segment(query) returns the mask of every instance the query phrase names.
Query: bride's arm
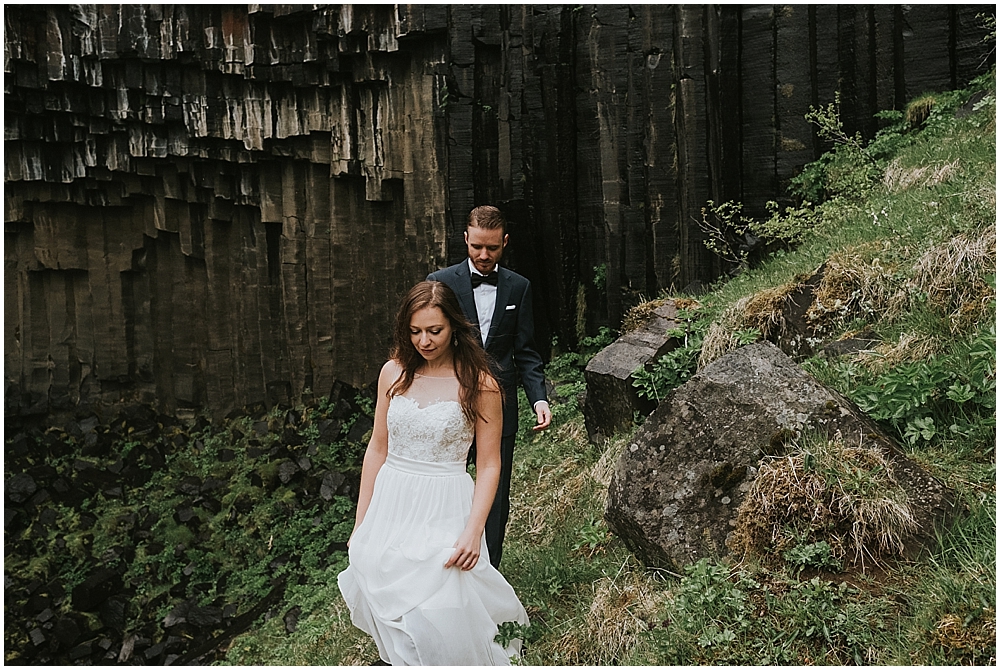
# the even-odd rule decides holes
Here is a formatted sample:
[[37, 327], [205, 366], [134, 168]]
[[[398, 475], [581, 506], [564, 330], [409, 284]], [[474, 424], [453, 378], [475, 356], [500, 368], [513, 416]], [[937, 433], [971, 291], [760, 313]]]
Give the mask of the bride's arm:
[[383, 366], [379, 377], [373, 431], [364, 456], [355, 524], [352, 536], [363, 520], [371, 501], [375, 479], [387, 456], [388, 440], [387, 424], [386, 420], [388, 405], [387, 390], [399, 375], [399, 368], [395, 361], [390, 360]]
[[500, 454], [500, 444], [502, 433], [502, 406], [500, 390], [495, 381], [489, 378], [487, 387], [480, 395], [478, 417], [475, 430], [476, 450], [476, 480], [470, 517], [464, 530], [455, 545], [455, 551], [446, 564], [446, 568], [454, 566], [468, 571], [476, 565], [480, 557], [482, 537], [487, 519], [498, 485], [501, 467]]

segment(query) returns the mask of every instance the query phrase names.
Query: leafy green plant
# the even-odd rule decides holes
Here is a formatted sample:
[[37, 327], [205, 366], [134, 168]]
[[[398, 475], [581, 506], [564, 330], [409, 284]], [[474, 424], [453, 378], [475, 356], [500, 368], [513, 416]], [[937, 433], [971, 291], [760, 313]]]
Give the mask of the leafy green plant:
[[696, 310], [679, 310], [675, 318], [683, 325], [667, 334], [681, 341], [677, 347], [662, 356], [650, 365], [639, 367], [632, 374], [633, 385], [640, 396], [658, 402], [671, 390], [681, 385], [695, 373], [705, 333], [710, 323], [709, 319], [699, 318]]
[[704, 244], [708, 249], [728, 262], [739, 264], [747, 261], [751, 247], [757, 245], [787, 249], [800, 243], [808, 232], [816, 227], [819, 221], [819, 214], [808, 201], [799, 206], [788, 206], [783, 211], [775, 201], [768, 201], [765, 206], [769, 213], [768, 219], [759, 220], [742, 215], [743, 204], [729, 201], [717, 205], [710, 199], [701, 212], [702, 218], [698, 225], [705, 234]]
[[748, 617], [753, 607], [747, 591], [759, 587], [752, 579], [739, 577], [733, 582], [729, 568], [706, 559], [702, 559], [685, 567], [672, 604], [659, 614], [663, 620], [660, 629], [654, 632], [654, 637], [666, 661], [672, 664], [687, 665], [705, 661], [710, 658], [725, 658], [727, 649], [750, 629], [752, 617]]
[[996, 403], [995, 342], [995, 323], [991, 322], [982, 327], [971, 339], [957, 344], [944, 354], [923, 360], [903, 363], [880, 375], [869, 383], [856, 384], [848, 393], [861, 409], [877, 420], [885, 422], [894, 429], [904, 442], [913, 446], [961, 435], [980, 435], [985, 437], [991, 433]]
[[613, 343], [617, 335], [614, 330], [605, 326], [601, 326], [597, 335], [581, 338], [579, 342], [579, 347], [581, 354], [587, 359], [582, 363], [586, 364], [592, 356], [602, 349]]
[[841, 563], [833, 556], [832, 549], [828, 542], [824, 541], [805, 543], [800, 543], [784, 552], [783, 556], [787, 563], [794, 567], [798, 573], [805, 568], [814, 568], [824, 570], [840, 571]]
[[573, 546], [573, 551], [578, 551], [586, 549], [588, 553], [592, 553], [609, 539], [609, 532], [607, 527], [602, 518], [592, 514], [578, 533], [578, 539]]
[[845, 600], [852, 590], [845, 582], [835, 587], [815, 577], [807, 582], [796, 585], [790, 597], [782, 599], [777, 609], [787, 618], [792, 642], [799, 637], [819, 641], [831, 646], [843, 646], [849, 653], [853, 662], [861, 664], [864, 658], [862, 651], [872, 642], [871, 624], [861, 609]]
[[598, 290], [603, 291], [607, 284], [607, 263], [593, 267], [594, 272], [593, 283]]
[[498, 634], [494, 637], [494, 641], [506, 648], [514, 640], [521, 640], [529, 643], [534, 636], [535, 632], [530, 624], [526, 625], [515, 621], [507, 621], [498, 625]]

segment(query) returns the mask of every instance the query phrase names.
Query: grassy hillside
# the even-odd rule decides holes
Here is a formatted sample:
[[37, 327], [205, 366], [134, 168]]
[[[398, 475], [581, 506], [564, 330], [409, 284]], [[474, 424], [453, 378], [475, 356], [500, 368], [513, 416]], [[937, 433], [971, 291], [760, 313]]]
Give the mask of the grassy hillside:
[[[803, 518], [756, 514], [771, 542], [744, 541], [745, 556], [688, 565], [677, 573], [643, 567], [608, 530], [603, 517], [610, 474], [633, 429], [597, 445], [588, 442], [578, 401], [586, 360], [611, 339], [607, 333], [583, 342], [582, 351], [560, 353], [546, 369], [555, 386], [553, 429], [536, 436], [525, 414], [513, 474], [512, 513], [502, 569], [530, 613], [524, 665], [837, 664], [994, 664], [996, 659], [996, 298], [995, 80], [991, 75], [964, 91], [924, 96], [903, 113], [883, 113], [884, 131], [870, 144], [842, 132], [834, 104], [809, 115], [835, 148], [805, 170], [793, 185], [800, 199], [763, 221], [746, 221], [738, 203], [710, 203], [703, 222], [715, 248], [743, 269], [702, 296], [657, 296], [683, 298], [684, 344], [635, 377], [637, 389], [658, 398], [728, 350], [759, 339], [788, 340], [794, 336], [781, 306], [821, 268], [802, 346], [818, 352], [828, 343], [859, 337], [870, 343], [854, 354], [805, 357], [802, 367], [852, 400], [898, 439], [911, 457], [956, 491], [964, 513], [928, 553], [912, 561], [888, 555], [851, 565], [841, 539]], [[371, 423], [372, 397], [339, 388], [335, 397], [312, 398], [306, 407], [253, 410], [222, 422], [156, 416], [150, 408], [134, 407], [108, 424], [95, 415], [78, 416], [59, 428], [5, 421], [5, 662], [19, 664], [218, 662], [245, 665], [369, 665], [378, 658], [372, 641], [351, 626], [335, 580], [345, 566], [359, 461]], [[869, 496], [884, 481], [860, 469], [845, 471], [827, 446], [803, 441], [791, 453], [830, 481]], [[657, 300], [635, 307], [621, 328], [633, 327]], [[760, 490], [755, 512], [768, 506]]]
[[[811, 357], [803, 368], [856, 402], [904, 444], [908, 454], [957, 491], [967, 514], [940, 536], [937, 548], [916, 560], [891, 559], [845, 568], [818, 537], [790, 538], [783, 551], [748, 555], [740, 561], [701, 561], [678, 574], [644, 568], [608, 531], [602, 517], [609, 477], [627, 434], [598, 445], [588, 443], [576, 397], [581, 388], [585, 354], [567, 353], [554, 360], [547, 371], [557, 384], [554, 429], [538, 436], [522, 430], [515, 462], [512, 509], [503, 570], [526, 606], [532, 622], [524, 665], [708, 664], [992, 664], [996, 662], [995, 287], [995, 81], [991, 75], [965, 91], [929, 96], [902, 113], [884, 115], [886, 130], [870, 145], [837, 132], [835, 108], [818, 110], [813, 119], [837, 147], [798, 179], [798, 192], [821, 204], [800, 206], [752, 224], [730, 214], [728, 226], [750, 225], [769, 244], [766, 255], [730, 281], [718, 285], [690, 311], [689, 350], [664, 359], [643, 383], [660, 394], [727, 350], [762, 337], [777, 338], [782, 326], [776, 307], [787, 292], [822, 265], [826, 269], [819, 300], [810, 317], [827, 342], [862, 333], [878, 342], [861, 352], [835, 358]], [[311, 580], [310, 592], [298, 594], [303, 613], [297, 631], [287, 634], [278, 616], [233, 642], [226, 660], [235, 664], [372, 664], [378, 657], [372, 642], [350, 625], [330, 569], [327, 583]]]

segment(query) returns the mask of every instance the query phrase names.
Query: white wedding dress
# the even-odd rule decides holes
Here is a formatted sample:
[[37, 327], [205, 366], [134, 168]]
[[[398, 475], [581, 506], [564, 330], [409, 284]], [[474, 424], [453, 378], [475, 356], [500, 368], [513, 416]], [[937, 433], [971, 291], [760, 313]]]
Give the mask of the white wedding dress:
[[392, 397], [387, 413], [388, 455], [376, 478], [371, 503], [361, 524], [356, 528], [349, 550], [349, 567], [338, 576], [339, 587], [351, 614], [352, 623], [373, 637], [382, 660], [393, 665], [510, 665], [510, 657], [520, 653], [521, 641], [516, 639], [505, 648], [495, 641], [499, 624], [511, 621], [527, 625], [527, 614], [506, 579], [489, 563], [485, 538], [479, 560], [474, 569], [444, 568], [470, 515], [475, 484], [466, 470], [466, 456], [474, 435], [473, 427], [464, 417], [458, 399], [457, 379], [418, 376], [405, 396]]

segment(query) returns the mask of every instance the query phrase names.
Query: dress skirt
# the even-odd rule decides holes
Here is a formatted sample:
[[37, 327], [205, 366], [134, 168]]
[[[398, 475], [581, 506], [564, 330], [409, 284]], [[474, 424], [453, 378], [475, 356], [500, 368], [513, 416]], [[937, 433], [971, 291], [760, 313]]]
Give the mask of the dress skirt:
[[373, 637], [383, 661], [396, 665], [509, 665], [511, 656], [520, 653], [520, 640], [514, 640], [506, 649], [494, 641], [499, 624], [511, 621], [527, 625], [527, 614], [509, 584], [490, 563], [484, 539], [480, 558], [474, 569], [444, 568], [470, 515], [475, 483], [466, 471], [465, 462], [435, 463], [412, 460], [390, 453], [375, 480], [372, 499], [362, 523], [356, 528], [349, 550], [350, 566], [338, 576], [339, 587], [350, 611], [353, 624]]

